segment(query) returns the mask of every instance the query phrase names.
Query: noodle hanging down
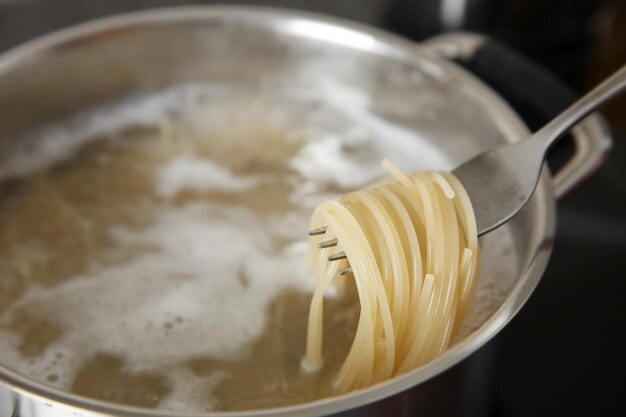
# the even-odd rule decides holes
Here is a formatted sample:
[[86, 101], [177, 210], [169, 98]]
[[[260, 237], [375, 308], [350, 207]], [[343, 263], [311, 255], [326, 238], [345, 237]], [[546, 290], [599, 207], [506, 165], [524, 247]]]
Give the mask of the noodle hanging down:
[[[327, 226], [325, 235], [311, 239], [310, 258], [316, 273], [316, 286], [310, 307], [306, 353], [303, 364], [306, 369], [315, 370], [322, 366], [323, 307], [324, 293], [343, 267], [352, 269], [361, 308], [355, 336], [348, 354], [335, 379], [336, 391], [343, 392], [364, 387], [408, 371], [428, 362], [443, 353], [462, 322], [474, 289], [479, 269], [479, 248], [474, 213], [468, 196], [460, 182], [451, 173], [435, 172], [405, 174], [387, 160], [383, 164], [393, 175], [365, 189], [349, 193], [340, 202], [328, 201], [318, 206], [312, 217], [311, 229]], [[337, 247], [318, 249], [319, 241], [337, 239]], [[344, 251], [348, 258], [329, 262], [328, 255]]]

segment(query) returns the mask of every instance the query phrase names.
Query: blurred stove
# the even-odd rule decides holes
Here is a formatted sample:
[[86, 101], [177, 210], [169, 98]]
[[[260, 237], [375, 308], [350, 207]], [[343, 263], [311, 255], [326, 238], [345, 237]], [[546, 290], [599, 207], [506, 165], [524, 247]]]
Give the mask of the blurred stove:
[[[626, 207], [626, 102], [621, 100], [607, 111], [615, 131], [615, 147], [605, 166], [558, 207], [558, 232], [553, 256], [543, 279], [528, 303], [503, 333], [499, 364], [499, 397], [494, 399], [493, 416], [569, 416], [622, 416], [626, 407], [623, 377], [626, 372]], [[417, 40], [445, 31], [468, 30], [486, 33], [517, 48], [551, 70], [578, 91], [582, 91], [626, 61], [626, 1], [549, 0], [268, 0], [264, 1], [230, 2], [288, 7], [324, 13], [372, 24]], [[0, 0], [0, 52], [31, 38], [74, 23], [113, 14], [153, 7], [179, 5], [177, 0]], [[526, 120], [531, 128], [538, 128], [545, 120], [527, 115]], [[188, 1], [184, 4], [210, 4], [210, 1]]]

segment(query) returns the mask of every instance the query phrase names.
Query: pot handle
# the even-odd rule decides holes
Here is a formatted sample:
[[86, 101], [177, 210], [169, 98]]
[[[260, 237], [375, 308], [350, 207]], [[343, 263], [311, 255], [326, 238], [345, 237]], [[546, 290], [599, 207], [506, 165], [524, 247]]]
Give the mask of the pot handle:
[[[536, 130], [553, 118], [575, 101], [578, 95], [570, 88], [546, 70], [522, 54], [499, 42], [482, 35], [467, 33], [451, 33], [437, 36], [429, 39], [420, 44], [425, 50], [445, 58], [453, 60], [466, 68], [504, 97], [528, 124], [531, 129]], [[554, 191], [558, 200], [562, 198], [597, 169], [602, 163], [612, 143], [612, 137], [607, 122], [599, 113], [594, 112], [572, 130], [574, 154], [553, 176]]]

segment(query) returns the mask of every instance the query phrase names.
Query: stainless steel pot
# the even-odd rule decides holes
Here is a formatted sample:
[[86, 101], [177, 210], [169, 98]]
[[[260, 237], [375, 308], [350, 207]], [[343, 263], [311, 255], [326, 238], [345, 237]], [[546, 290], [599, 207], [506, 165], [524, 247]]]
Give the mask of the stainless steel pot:
[[[363, 91], [376, 98], [371, 110], [408, 128], [421, 131], [456, 163], [503, 142], [521, 140], [529, 132], [511, 108], [494, 92], [449, 59], [470, 57], [486, 43], [482, 37], [460, 34], [434, 38], [420, 46], [381, 31], [347, 22], [308, 14], [256, 8], [208, 7], [158, 10], [105, 19], [51, 34], [4, 54], [0, 60], [0, 164], [10, 158], [13, 149], [36, 137], [32, 132], [74, 113], [131, 95], [152, 92], [180, 83], [219, 81], [251, 86], [263, 82], [306, 84], [319, 74]], [[408, 374], [364, 390], [329, 399], [277, 409], [233, 413], [253, 416], [317, 416], [343, 412], [347, 415], [480, 415], [490, 394], [491, 345], [479, 349], [505, 326], [527, 300], [540, 278], [549, 259], [555, 226], [555, 199], [566, 193], [598, 165], [611, 142], [604, 121], [595, 114], [575, 131], [576, 154], [554, 178], [545, 168], [536, 192], [527, 207], [506, 226], [516, 235], [515, 250], [518, 261], [516, 280], [501, 306], [471, 335], [436, 360]], [[28, 417], [57, 416], [151, 416], [172, 414], [101, 402], [53, 389], [0, 365], [0, 415]], [[317, 73], [301, 70], [316, 67]]]

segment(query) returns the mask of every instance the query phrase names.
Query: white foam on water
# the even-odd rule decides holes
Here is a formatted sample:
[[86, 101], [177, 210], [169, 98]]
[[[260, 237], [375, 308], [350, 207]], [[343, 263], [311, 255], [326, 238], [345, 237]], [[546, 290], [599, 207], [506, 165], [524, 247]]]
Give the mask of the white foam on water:
[[61, 161], [69, 159], [79, 148], [104, 136], [110, 136], [130, 127], [158, 127], [168, 114], [197, 103], [200, 98], [208, 94], [221, 93], [222, 87], [204, 84], [178, 86], [163, 91], [158, 94], [128, 99], [124, 101], [80, 114], [63, 124], [52, 126], [37, 133], [26, 143], [30, 145], [15, 150], [11, 155], [0, 164], [0, 179], [29, 176]]
[[314, 121], [323, 126], [332, 123], [327, 119], [336, 119], [338, 114], [349, 122], [337, 126], [332, 130], [319, 130], [314, 122], [311, 127], [302, 129], [302, 133], [307, 140], [305, 145], [291, 162], [291, 167], [309, 181], [294, 195], [298, 198], [303, 198], [308, 194], [319, 191], [320, 186], [331, 184], [337, 185], [345, 189], [359, 189], [388, 174], [380, 162], [385, 158], [389, 159], [401, 169], [410, 172], [414, 171], [452, 168], [452, 161], [427, 140], [418, 133], [389, 122], [371, 111], [371, 99], [363, 92], [334, 83], [327, 79], [322, 78], [313, 88], [299, 91], [292, 94], [299, 99], [314, 102], [321, 101], [320, 110], [310, 116]]
[[[89, 345], [84, 353], [104, 352], [122, 356], [134, 371], [157, 369], [162, 363], [182, 362], [191, 358], [205, 356], [226, 359], [238, 355], [240, 349], [261, 335], [265, 322], [265, 308], [276, 295], [288, 288], [311, 292], [313, 283], [306, 271], [306, 249], [300, 246], [292, 246], [276, 254], [274, 250], [272, 230], [258, 227], [263, 223], [249, 210], [198, 203], [179, 208], [162, 210], [150, 228], [138, 231], [115, 229], [110, 232], [123, 248], [145, 246], [151, 248], [148, 252], [120, 265], [96, 268], [90, 273], [53, 288], [32, 290], [12, 308], [37, 304], [38, 311], [64, 329], [63, 337], [53, 345], [74, 347]], [[77, 351], [66, 354], [76, 360]], [[164, 330], [165, 323], [173, 324], [171, 329]], [[245, 284], [239, 277], [245, 274]], [[183, 322], [175, 324], [178, 317]]]
[[258, 184], [258, 179], [250, 177], [236, 177], [228, 168], [222, 167], [209, 160], [196, 158], [188, 155], [183, 155], [174, 158], [160, 169], [157, 173], [157, 182], [156, 189], [158, 194], [163, 197], [172, 197], [184, 190], [199, 191], [221, 190], [236, 191], [242, 191], [247, 190]]

